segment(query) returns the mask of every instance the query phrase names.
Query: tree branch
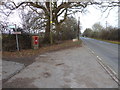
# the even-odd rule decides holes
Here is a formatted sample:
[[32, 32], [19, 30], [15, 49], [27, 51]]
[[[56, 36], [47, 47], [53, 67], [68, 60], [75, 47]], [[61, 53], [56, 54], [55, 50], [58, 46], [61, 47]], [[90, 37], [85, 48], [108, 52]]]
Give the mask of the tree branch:
[[13, 7], [14, 6], [11, 7], [7, 6], [7, 3], [4, 3], [5, 6], [11, 10], [14, 10], [18, 8], [22, 5], [26, 3], [30, 3], [28, 2], [23, 2], [18, 5], [17, 6], [14, 2], [10, 2], [15, 6]]
[[62, 10], [57, 16], [60, 16], [66, 9], [66, 8]]
[[60, 20], [59, 24], [63, 23], [66, 19], [67, 15], [67, 10], [68, 12], [67, 8], [66, 11], [64, 15], [64, 19], [62, 20]]
[[36, 4], [32, 2], [29, 2], [31, 6], [38, 8], [43, 9], [43, 10], [45, 13], [45, 14], [49, 16], [49, 13], [45, 7], [41, 5]]
[[39, 15], [43, 14], [41, 13], [40, 13], [36, 10], [34, 9], [30, 6], [29, 6], [31, 9]]

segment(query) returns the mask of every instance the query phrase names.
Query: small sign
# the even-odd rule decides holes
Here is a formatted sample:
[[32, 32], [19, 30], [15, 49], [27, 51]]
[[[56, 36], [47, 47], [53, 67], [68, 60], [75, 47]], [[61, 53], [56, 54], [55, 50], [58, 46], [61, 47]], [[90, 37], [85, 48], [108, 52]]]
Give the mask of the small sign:
[[12, 34], [21, 34], [21, 32], [12, 32]]
[[15, 28], [15, 25], [10, 25], [12, 26], [7, 26], [12, 29], [13, 28]]

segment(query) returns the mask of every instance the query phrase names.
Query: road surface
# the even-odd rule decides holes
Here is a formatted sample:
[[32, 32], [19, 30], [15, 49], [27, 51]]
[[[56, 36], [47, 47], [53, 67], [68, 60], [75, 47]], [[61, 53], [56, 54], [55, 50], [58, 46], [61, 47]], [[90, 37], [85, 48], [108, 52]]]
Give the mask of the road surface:
[[93, 39], [84, 37], [81, 37], [82, 40], [85, 45], [87, 45], [88, 49], [89, 48], [97, 55], [104, 61], [104, 63], [108, 65], [118, 74], [118, 45], [116, 44], [108, 43], [106, 42]]

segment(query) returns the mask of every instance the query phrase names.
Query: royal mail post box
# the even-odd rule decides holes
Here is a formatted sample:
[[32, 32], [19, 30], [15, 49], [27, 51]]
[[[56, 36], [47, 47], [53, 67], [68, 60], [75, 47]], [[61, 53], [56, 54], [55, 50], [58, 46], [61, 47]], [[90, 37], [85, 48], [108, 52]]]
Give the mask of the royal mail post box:
[[38, 49], [39, 47], [39, 36], [32, 36], [32, 43], [33, 49]]

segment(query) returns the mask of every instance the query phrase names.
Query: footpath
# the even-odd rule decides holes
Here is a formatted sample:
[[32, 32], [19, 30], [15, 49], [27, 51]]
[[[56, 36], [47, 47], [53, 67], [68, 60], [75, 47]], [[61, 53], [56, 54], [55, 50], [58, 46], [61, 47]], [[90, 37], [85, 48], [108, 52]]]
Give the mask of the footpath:
[[97, 61], [97, 58], [93, 55], [91, 53], [87, 48], [83, 47], [77, 47], [75, 48], [68, 49], [52, 52], [46, 53], [38, 56], [37, 58], [36, 56], [35, 62], [28, 66], [17, 74], [11, 78], [3, 84], [3, 88], [118, 88], [118, 85], [110, 76], [104, 69]]

